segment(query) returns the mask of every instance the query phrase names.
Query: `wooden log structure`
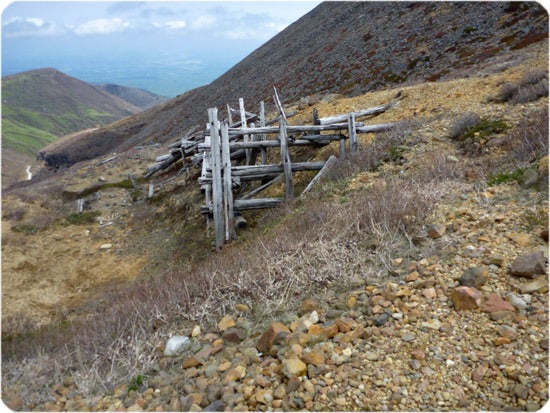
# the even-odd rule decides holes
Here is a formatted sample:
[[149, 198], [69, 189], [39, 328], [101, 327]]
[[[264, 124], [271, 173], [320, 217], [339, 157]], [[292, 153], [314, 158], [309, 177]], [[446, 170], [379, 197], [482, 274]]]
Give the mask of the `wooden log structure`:
[[[295, 199], [293, 173], [311, 170], [319, 171], [302, 192], [300, 197], [309, 192], [336, 164], [337, 158], [333, 155], [325, 162], [291, 162], [291, 147], [322, 147], [338, 140], [339, 158], [345, 158], [349, 141], [349, 152], [353, 153], [359, 150], [357, 134], [382, 132], [396, 127], [400, 122], [367, 125], [356, 118], [379, 115], [400, 102], [395, 102], [344, 114], [320, 118], [314, 110], [313, 125], [289, 125], [288, 118], [295, 113], [285, 111], [274, 86], [273, 100], [279, 116], [267, 122], [264, 101], [260, 102], [259, 114], [246, 111], [243, 98], [239, 99], [239, 109], [235, 110], [226, 104], [227, 119], [219, 122], [217, 108], [208, 108], [208, 121], [206, 128], [195, 126], [176, 142], [169, 145], [169, 153], [155, 157], [156, 164], [148, 168], [145, 174], [146, 178], [182, 160], [184, 167], [202, 166], [202, 173], [198, 180], [205, 197], [205, 203], [200, 210], [206, 217], [208, 228], [213, 221], [214, 245], [218, 250], [226, 242], [237, 237], [236, 229], [246, 226], [246, 219], [240, 215], [240, 211], [278, 207], [282, 202]], [[264, 190], [279, 182], [284, 182], [284, 195], [277, 198], [255, 198]], [[236, 192], [244, 183], [262, 180], [260, 185], [247, 187], [247, 193], [237, 198]], [[268, 149], [278, 151], [280, 162], [268, 164]], [[153, 195], [154, 189], [152, 182], [149, 187], [149, 197]]]

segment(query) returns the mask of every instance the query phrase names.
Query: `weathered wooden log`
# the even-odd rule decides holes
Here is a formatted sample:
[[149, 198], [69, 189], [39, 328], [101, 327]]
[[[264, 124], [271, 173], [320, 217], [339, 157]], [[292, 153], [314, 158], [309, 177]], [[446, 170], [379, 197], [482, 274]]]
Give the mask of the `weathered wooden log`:
[[201, 128], [201, 126], [197, 125], [193, 127], [179, 140], [169, 145], [170, 148], [180, 146], [183, 139], [184, 140], [195, 140], [199, 137], [195, 136], [192, 135], [195, 135]]
[[[318, 132], [332, 130], [348, 130], [348, 123], [346, 122], [344, 123], [333, 124], [327, 125], [314, 125], [296, 126], [290, 125], [286, 127], [288, 133], [297, 132]], [[277, 133], [279, 129], [276, 125], [275, 127], [265, 126], [267, 127], [245, 128], [230, 128], [229, 131], [230, 136], [234, 136], [255, 133]], [[357, 127], [364, 126], [363, 123], [358, 122], [356, 125]]]
[[[263, 100], [261, 101], [260, 102], [260, 118], [259, 116], [260, 123], [260, 127], [264, 127], [266, 126], [265, 113], [265, 105]], [[261, 161], [262, 165], [268, 164], [267, 163], [267, 152], [266, 147], [262, 147], [261, 150]], [[266, 141], [266, 134], [260, 134], [260, 140], [262, 141]]]
[[[323, 146], [330, 143], [331, 141], [343, 139], [347, 139], [346, 135], [304, 135], [301, 139], [288, 142], [288, 146], [308, 146], [312, 145], [319, 146]], [[280, 145], [279, 141], [273, 140], [268, 140], [266, 141], [238, 142], [232, 142], [229, 144], [231, 150], [251, 148], [272, 148], [279, 147]], [[210, 145], [203, 143], [198, 145], [198, 151], [202, 152], [210, 150]]]
[[355, 117], [355, 113], [350, 113], [348, 119], [349, 124], [348, 126], [348, 130], [350, 145], [350, 152], [356, 152], [358, 149], [358, 144], [356, 132]]
[[316, 183], [324, 176], [327, 174], [336, 162], [337, 160], [336, 156], [332, 155], [331, 155], [323, 167], [310, 182], [307, 186], [302, 192], [300, 196], [302, 196], [311, 190]]
[[389, 130], [395, 127], [401, 123], [402, 122], [395, 122], [391, 123], [379, 124], [374, 125], [362, 126], [357, 126], [355, 130], [359, 133], [368, 133], [381, 132]]
[[[244, 106], [244, 102], [243, 98], [239, 98], [239, 108], [241, 121], [241, 125], [242, 129], [247, 127], [246, 112]], [[246, 155], [246, 164], [249, 165], [251, 164], [251, 153], [250, 149], [245, 149]], [[244, 142], [249, 142], [250, 140], [250, 135], [248, 134], [244, 134], [243, 137]]]
[[96, 164], [96, 166], [100, 166], [115, 160], [118, 159], [118, 156], [114, 156], [107, 159], [101, 161]]
[[284, 174], [280, 174], [275, 177], [275, 178], [264, 184], [255, 189], [240, 197], [239, 199], [249, 199], [255, 196], [262, 191], [266, 189], [270, 186], [277, 183], [282, 181]]
[[227, 124], [223, 123], [221, 126], [221, 152], [222, 160], [223, 182], [223, 209], [225, 216], [224, 222], [225, 224], [225, 240], [236, 239], [235, 222], [232, 187], [231, 168], [228, 128]]
[[[232, 166], [232, 176], [238, 176], [243, 177], [251, 175], [257, 175], [273, 173], [279, 173], [284, 172], [283, 165], [272, 164], [268, 165], [240, 166]], [[292, 171], [320, 170], [324, 166], [325, 162], [297, 162], [290, 164]]]
[[[235, 199], [234, 206], [235, 211], [254, 210], [258, 209], [262, 209], [273, 208], [279, 206], [283, 202], [283, 198], [256, 198], [258, 199], [236, 200]], [[201, 208], [201, 214], [208, 214], [213, 212], [212, 205], [203, 205]]]
[[[242, 181], [247, 181], [274, 178], [278, 175], [284, 172], [282, 165], [272, 164], [268, 165], [240, 166], [232, 166], [232, 176], [233, 180], [239, 179]], [[291, 163], [291, 167], [294, 172], [313, 170], [321, 170], [326, 162], [298, 162], [296, 163]], [[199, 179], [199, 184], [203, 185], [212, 183], [212, 174], [210, 170], [207, 170]]]
[[326, 125], [336, 123], [343, 122], [347, 120], [349, 115], [353, 114], [355, 118], [370, 115], [375, 115], [383, 113], [398, 104], [398, 102], [393, 102], [391, 103], [370, 108], [349, 113], [332, 116], [320, 118], [319, 117], [318, 121], [320, 125]]
[[286, 119], [282, 117], [280, 124], [280, 144], [281, 160], [283, 164], [283, 170], [285, 177], [285, 200], [292, 200], [294, 196], [293, 174], [288, 146], [288, 139], [286, 131]]
[[211, 136], [211, 144], [212, 148], [210, 154], [212, 165], [212, 205], [214, 225], [215, 243], [215, 247], [219, 249], [223, 246], [225, 235], [225, 216], [223, 208], [223, 192], [222, 175], [221, 152], [221, 147], [219, 128], [219, 123], [217, 115], [217, 108], [208, 108], [208, 113]]

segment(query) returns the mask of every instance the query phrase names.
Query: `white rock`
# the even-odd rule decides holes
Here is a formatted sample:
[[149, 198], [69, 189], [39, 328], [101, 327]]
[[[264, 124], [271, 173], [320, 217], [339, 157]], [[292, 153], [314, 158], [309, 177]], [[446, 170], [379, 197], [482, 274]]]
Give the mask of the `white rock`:
[[190, 345], [189, 337], [185, 336], [174, 336], [169, 339], [165, 346], [164, 355], [167, 356], [171, 356], [177, 354], [183, 350]]
[[527, 305], [526, 301], [512, 293], [508, 293], [507, 298], [508, 296], [508, 301], [516, 308], [520, 310], [522, 310], [526, 309]]
[[440, 321], [436, 319], [433, 319], [428, 321], [422, 322], [421, 326], [427, 328], [435, 330], [437, 330], [441, 327], [441, 323]]
[[103, 244], [100, 246], [101, 247], [99, 248], [104, 250], [112, 248], [112, 244], [110, 243], [105, 243], [107, 244]]

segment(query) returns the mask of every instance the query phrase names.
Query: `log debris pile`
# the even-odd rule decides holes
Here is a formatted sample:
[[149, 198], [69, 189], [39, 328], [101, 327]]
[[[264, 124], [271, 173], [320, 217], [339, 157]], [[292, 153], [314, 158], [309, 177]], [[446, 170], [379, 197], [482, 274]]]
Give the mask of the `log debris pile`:
[[[356, 118], [380, 114], [395, 106], [398, 102], [391, 103], [350, 113], [321, 118], [314, 112], [312, 125], [289, 126], [288, 119], [293, 113], [285, 113], [275, 88], [273, 98], [279, 115], [274, 119], [266, 122], [264, 102], [260, 102], [259, 115], [245, 111], [243, 98], [239, 99], [239, 111], [227, 107], [228, 118], [219, 121], [217, 108], [209, 108], [208, 113], [209, 121], [205, 129], [193, 128], [180, 140], [170, 145], [170, 153], [156, 158], [157, 163], [148, 168], [144, 177], [149, 177], [181, 160], [185, 168], [202, 166], [202, 172], [198, 181], [205, 195], [205, 203], [201, 209], [209, 225], [213, 221], [216, 248], [221, 248], [225, 242], [236, 238], [236, 228], [246, 224], [240, 215], [241, 211], [276, 207], [283, 202], [295, 199], [293, 172], [315, 170], [319, 172], [301, 194], [305, 194], [332, 166], [337, 159], [334, 155], [324, 162], [292, 162], [290, 148], [303, 146], [322, 147], [334, 141], [339, 141], [339, 157], [346, 157], [346, 151], [354, 152], [359, 149], [357, 134], [379, 132], [391, 129], [398, 123], [367, 125]], [[279, 198], [255, 198], [259, 193], [274, 184], [284, 181], [284, 196]], [[260, 185], [242, 196], [235, 198], [235, 188], [241, 188], [243, 182], [261, 181]], [[267, 150], [277, 149], [280, 159], [280, 163], [268, 164]], [[233, 122], [233, 115], [239, 116], [239, 120]]]

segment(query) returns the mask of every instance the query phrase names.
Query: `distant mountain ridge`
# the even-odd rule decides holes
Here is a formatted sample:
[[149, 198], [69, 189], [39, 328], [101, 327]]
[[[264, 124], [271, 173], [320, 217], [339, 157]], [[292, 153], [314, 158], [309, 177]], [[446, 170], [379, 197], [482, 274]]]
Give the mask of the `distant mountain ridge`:
[[[133, 103], [106, 91], [51, 68], [44, 68], [2, 77], [2, 143], [3, 159], [19, 156], [26, 157], [25, 162], [32, 160], [40, 149], [64, 135], [78, 131], [104, 125], [127, 116], [134, 115], [161, 98], [144, 91], [135, 91], [131, 88], [118, 87], [119, 95], [124, 96], [133, 96], [141, 98]], [[2, 168], [3, 183], [12, 181], [20, 172], [17, 164]]]
[[321, 93], [338, 93], [351, 96], [408, 82], [435, 81], [458, 77], [479, 63], [548, 38], [548, 14], [542, 6], [535, 2], [324, 2], [278, 34], [210, 84], [185, 93], [172, 100], [133, 117], [90, 133], [76, 140], [65, 140], [63, 144], [45, 148], [41, 155], [48, 165], [67, 165], [114, 151], [121, 151], [143, 143], [176, 141], [190, 128], [204, 123], [207, 108], [214, 106], [224, 109], [227, 103], [234, 105], [239, 97], [256, 106], [261, 99], [271, 105], [272, 85], [277, 86], [284, 102], [291, 102], [306, 96]]
[[122, 99], [144, 110], [169, 100], [169, 98], [152, 93], [143, 89], [123, 86], [114, 84], [99, 83], [99, 84], [94, 83], [93, 85], [97, 88]]

